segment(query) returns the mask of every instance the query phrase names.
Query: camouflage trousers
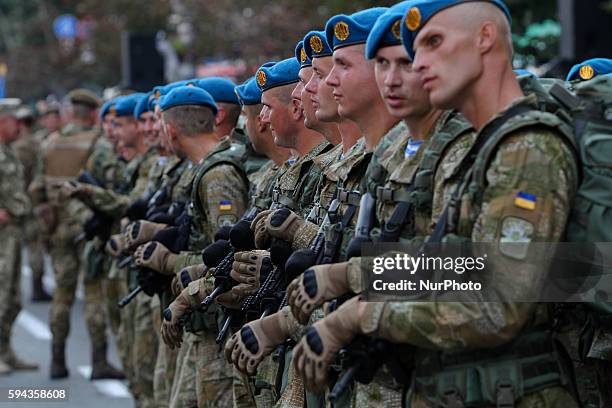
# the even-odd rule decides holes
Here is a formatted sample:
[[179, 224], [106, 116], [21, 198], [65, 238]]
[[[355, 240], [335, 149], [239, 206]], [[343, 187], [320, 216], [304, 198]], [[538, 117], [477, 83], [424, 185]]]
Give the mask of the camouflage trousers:
[[232, 369], [215, 342], [215, 335], [208, 333], [195, 334], [191, 333], [185, 333], [183, 343], [179, 351], [175, 376], [172, 388], [170, 404], [171, 408], [194, 407], [232, 407]]
[[151, 313], [151, 298], [141, 293], [121, 310], [121, 320], [117, 337], [118, 348], [130, 391], [135, 399], [137, 408], [155, 407], [153, 382], [158, 344], [153, 325], [153, 317]]
[[292, 363], [292, 349], [288, 349], [285, 358], [285, 363], [280, 398], [274, 407], [281, 408], [303, 408], [306, 404], [305, 391], [303, 379], [295, 370]]
[[[515, 402], [514, 407], [517, 408], [555, 408], [559, 407], [568, 408], [578, 408], [578, 405], [568, 391], [562, 387], [558, 386], [555, 386], [527, 394]], [[421, 395], [413, 395], [410, 399], [409, 408], [434, 408], [434, 406], [426, 401]], [[490, 406], [482, 406], [482, 408], [493, 408], [496, 406], [492, 405]]]
[[153, 383], [153, 393], [156, 407], [161, 408], [167, 408], [170, 402], [170, 395], [173, 381], [176, 369], [176, 362], [178, 354], [178, 350], [172, 350], [166, 346], [162, 340], [159, 332], [161, 325], [161, 309], [159, 297], [155, 295], [151, 302], [151, 310], [155, 332], [158, 343], [157, 356], [155, 364]]
[[141, 294], [134, 299], [135, 309], [133, 317], [134, 329], [134, 341], [131, 356], [132, 356], [133, 380], [138, 390], [139, 394], [137, 401], [137, 406], [143, 408], [151, 408], [155, 406], [154, 391], [154, 378], [155, 366], [157, 358], [158, 342], [158, 338], [155, 332], [157, 331], [153, 324], [153, 316], [151, 312], [151, 297]]
[[25, 222], [22, 228], [24, 245], [27, 247], [28, 251], [27, 261], [32, 273], [32, 278], [35, 280], [41, 279], [44, 274], [44, 256], [45, 246], [41, 237], [38, 221], [34, 218], [28, 218]]
[[21, 254], [21, 249], [19, 235], [19, 229], [11, 225], [0, 227], [0, 271], [0, 315], [0, 358], [10, 350], [10, 338], [13, 325], [21, 309], [20, 294]]
[[[50, 310], [50, 324], [54, 344], [64, 344], [69, 334], [70, 328], [70, 314], [71, 308], [74, 303], [77, 285], [81, 267], [81, 247], [71, 240], [65, 241], [51, 240], [50, 254], [53, 264], [56, 285]], [[106, 344], [106, 310], [102, 288], [102, 280], [99, 279], [85, 283], [84, 287], [85, 293], [85, 316], [86, 324], [93, 348], [102, 347]]]
[[[135, 380], [133, 361], [133, 352], [135, 339], [134, 334], [135, 325], [134, 320], [136, 309], [136, 301], [134, 300], [120, 310], [120, 323], [117, 338], [118, 349], [123, 365], [125, 375], [128, 382], [128, 386], [134, 398], [138, 400], [141, 394], [141, 392]], [[125, 293], [127, 293], [127, 284], [123, 283], [125, 289]], [[141, 294], [138, 296], [146, 296]]]

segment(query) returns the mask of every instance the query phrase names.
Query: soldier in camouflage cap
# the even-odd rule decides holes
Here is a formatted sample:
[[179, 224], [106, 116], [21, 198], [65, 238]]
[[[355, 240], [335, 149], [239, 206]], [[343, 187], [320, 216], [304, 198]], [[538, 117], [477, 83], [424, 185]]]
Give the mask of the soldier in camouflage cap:
[[15, 355], [10, 344], [10, 339], [13, 325], [21, 308], [20, 298], [21, 252], [19, 225], [30, 210], [30, 201], [25, 191], [22, 166], [9, 145], [19, 137], [19, 126], [15, 115], [21, 101], [17, 99], [0, 99], [0, 181], [0, 236], [2, 244], [0, 251], [0, 278], [2, 282], [0, 290], [0, 375], [9, 374], [12, 370], [25, 369], [36, 369], [37, 365], [24, 362]]

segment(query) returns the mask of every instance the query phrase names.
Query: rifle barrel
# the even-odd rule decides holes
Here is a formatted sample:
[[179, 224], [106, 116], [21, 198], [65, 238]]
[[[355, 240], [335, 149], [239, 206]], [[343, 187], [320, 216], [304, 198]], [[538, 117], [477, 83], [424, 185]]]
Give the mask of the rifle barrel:
[[139, 284], [135, 289], [119, 301], [117, 305], [119, 308], [123, 308], [128, 304], [143, 290], [141, 286]]

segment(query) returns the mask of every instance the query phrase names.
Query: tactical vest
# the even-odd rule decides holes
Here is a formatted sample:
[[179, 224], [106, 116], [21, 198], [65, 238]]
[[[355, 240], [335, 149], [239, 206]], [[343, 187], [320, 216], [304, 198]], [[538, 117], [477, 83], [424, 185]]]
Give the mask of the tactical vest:
[[[100, 134], [99, 130], [93, 129], [91, 130], [79, 131], [72, 133], [63, 133], [57, 132], [49, 136], [46, 142], [46, 146], [43, 155], [43, 160], [45, 171], [45, 180], [47, 187], [47, 194], [52, 193], [51, 185], [60, 182], [66, 181], [76, 177], [84, 167], [96, 141]], [[54, 198], [49, 197], [50, 201]]]
[[[497, 349], [455, 353], [439, 352], [421, 352], [413, 387], [434, 406], [459, 407], [474, 407], [483, 405], [514, 406], [515, 401], [527, 394], [554, 385], [568, 386], [574, 383], [565, 353], [552, 334], [548, 323], [526, 328], [509, 344]], [[486, 171], [498, 148], [505, 138], [521, 130], [546, 127], [552, 129], [573, 150], [573, 139], [567, 123], [552, 113], [542, 112], [523, 103], [511, 108], [480, 131], [474, 144], [457, 169], [461, 176], [462, 181], [454, 192], [428, 242], [471, 242], [471, 232], [482, 204], [486, 181]], [[459, 211], [468, 217], [459, 224]], [[462, 202], [469, 204], [462, 207]]]
[[431, 215], [433, 198], [434, 176], [446, 149], [457, 139], [472, 130], [472, 126], [457, 112], [445, 112], [441, 118], [440, 125], [435, 126], [440, 130], [434, 132], [426, 147], [414, 173], [411, 181], [402, 188], [387, 188], [382, 185], [376, 187], [376, 197], [379, 202], [397, 204], [390, 218], [384, 222], [379, 230], [375, 229], [371, 232], [373, 239], [383, 242], [394, 242], [399, 240], [401, 236], [407, 239], [413, 239], [416, 233], [415, 226], [415, 214], [418, 213]]
[[[291, 189], [281, 189], [278, 182], [272, 194], [272, 207], [277, 208], [288, 208], [297, 213], [304, 216], [308, 214], [315, 200], [315, 196], [320, 182], [321, 172], [315, 165], [314, 168], [312, 158], [317, 155], [326, 153], [334, 147], [328, 142], [322, 142], [313, 149], [308, 155], [309, 159], [305, 160], [300, 163], [300, 173], [293, 176], [296, 180]], [[288, 176], [293, 168], [289, 168], [282, 177], [279, 178], [279, 181]]]
[[[189, 249], [203, 248], [212, 242], [212, 238], [197, 230], [194, 231], [193, 225], [199, 226], [208, 221], [198, 195], [198, 187], [205, 174], [214, 167], [221, 164], [227, 164], [233, 166], [238, 170], [246, 185], [248, 185], [248, 180], [244, 168], [244, 149], [235, 144], [231, 144], [226, 148], [209, 155], [198, 166], [193, 180], [191, 192], [191, 200], [188, 211], [191, 218], [192, 227], [190, 232], [189, 243]], [[198, 310], [193, 312], [190, 318], [185, 326], [185, 330], [194, 333], [204, 330], [212, 331], [218, 331], [222, 316], [219, 309], [215, 306], [210, 306], [206, 312]]]

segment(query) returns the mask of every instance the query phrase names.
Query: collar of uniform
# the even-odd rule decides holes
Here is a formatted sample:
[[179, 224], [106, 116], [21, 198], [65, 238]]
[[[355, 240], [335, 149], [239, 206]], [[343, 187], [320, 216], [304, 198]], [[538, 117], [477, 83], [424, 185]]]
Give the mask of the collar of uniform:
[[61, 130], [61, 134], [66, 136], [75, 134], [76, 133], [88, 131], [93, 129], [93, 128], [85, 126], [81, 124], [71, 123], [67, 123], [69, 124], [64, 125]]
[[480, 130], [484, 129], [486, 126], [497, 118], [501, 116], [507, 111], [512, 108], [519, 105], [526, 105], [535, 109], [538, 109], [538, 101], [537, 97], [534, 93], [530, 93], [526, 95], [515, 100], [502, 110], [495, 115], [488, 121], [482, 126]]
[[321, 170], [327, 177], [326, 170], [333, 162], [338, 160], [342, 153], [342, 144], [340, 143], [327, 152], [320, 154], [313, 158], [314, 164], [318, 166]]
[[338, 160], [334, 162], [322, 171], [330, 180], [336, 181], [340, 180], [344, 181], [352, 169], [366, 157], [365, 138], [360, 138], [349, 150], [343, 160]]
[[215, 145], [211, 151], [206, 154], [198, 163], [200, 164], [202, 163], [211, 156], [219, 152], [227, 149], [231, 146], [231, 142], [230, 137], [226, 135]]
[[279, 180], [279, 185], [282, 190], [293, 190], [299, 181], [300, 178], [301, 168], [303, 164], [313, 160], [317, 156], [326, 148], [330, 145], [328, 141], [323, 141], [318, 144], [305, 155], [301, 157], [292, 165], [288, 169]]

